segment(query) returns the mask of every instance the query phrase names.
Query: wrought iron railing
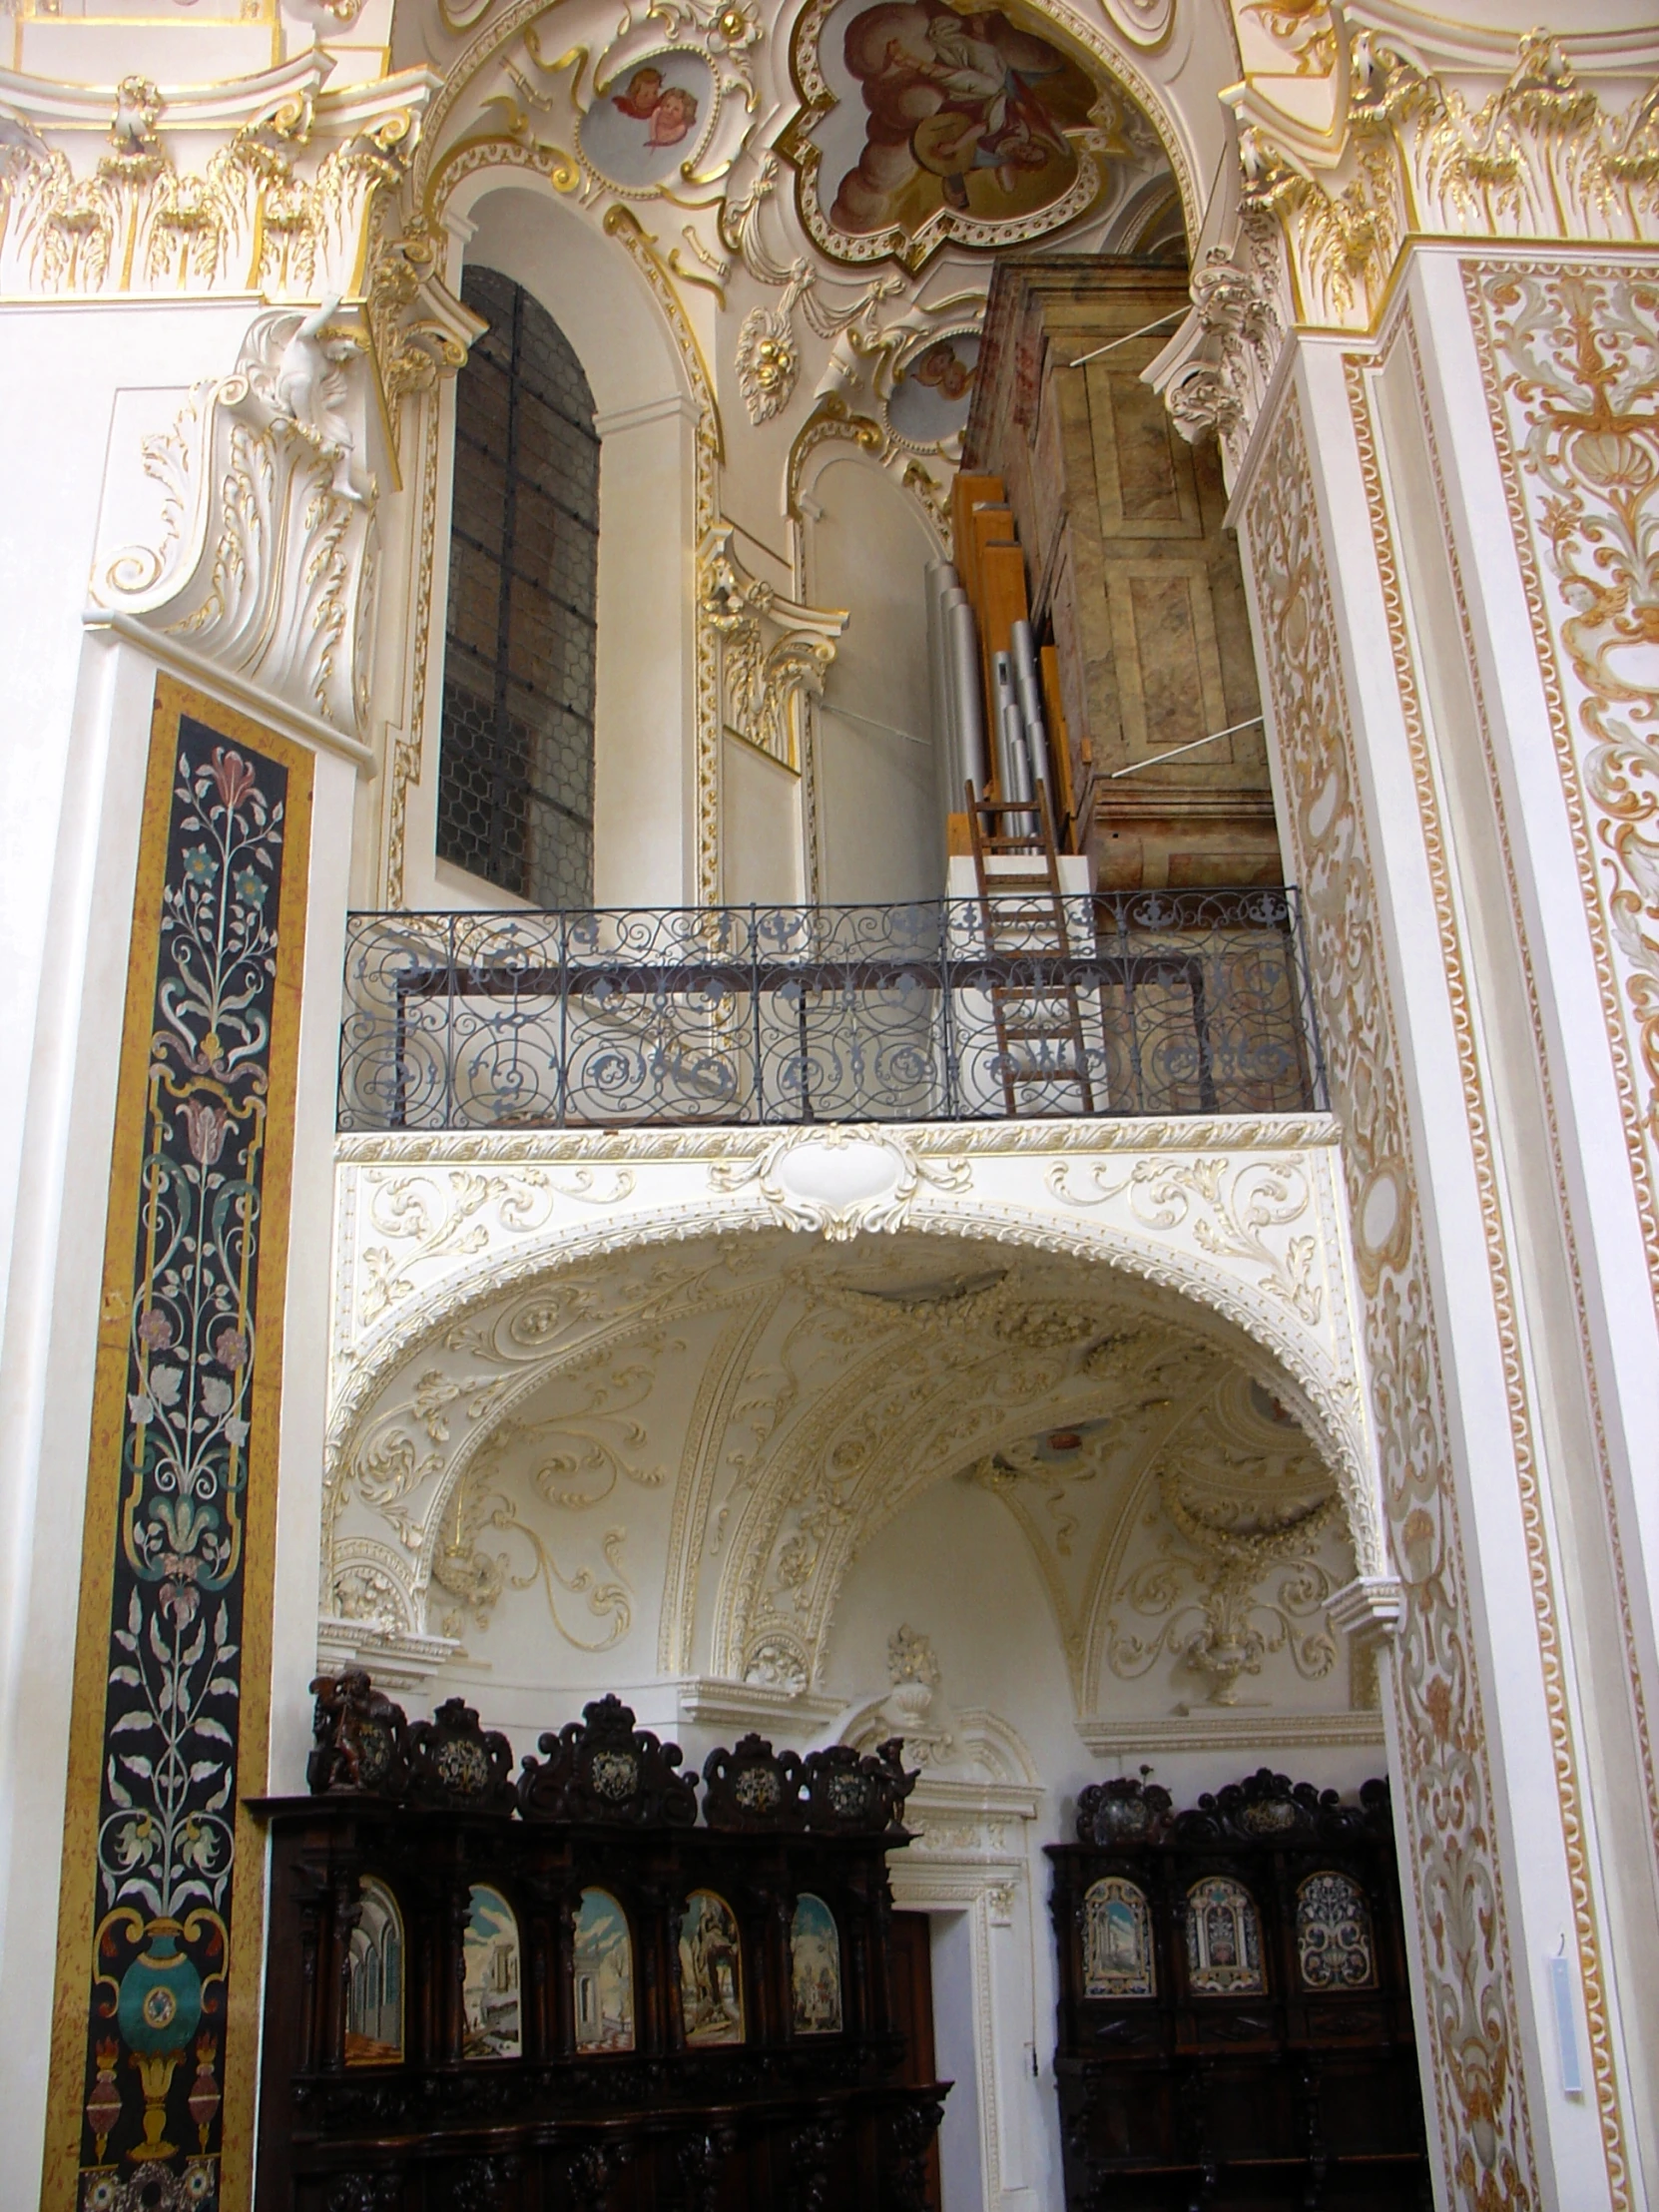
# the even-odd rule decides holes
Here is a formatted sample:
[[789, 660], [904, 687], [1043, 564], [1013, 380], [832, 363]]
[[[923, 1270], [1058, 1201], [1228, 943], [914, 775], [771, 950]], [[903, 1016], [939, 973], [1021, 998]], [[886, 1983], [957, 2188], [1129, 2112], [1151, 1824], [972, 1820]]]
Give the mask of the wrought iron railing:
[[[338, 1101], [341, 1130], [979, 1120], [1018, 1117], [1282, 1112], [1324, 1107], [1327, 1098], [1294, 890], [1111, 893], [1067, 898], [1069, 951], [1009, 950], [1005, 927], [989, 934], [976, 898], [869, 907], [355, 914], [349, 922]], [[1050, 1026], [1061, 1012], [1072, 1042], [1006, 1038]]]

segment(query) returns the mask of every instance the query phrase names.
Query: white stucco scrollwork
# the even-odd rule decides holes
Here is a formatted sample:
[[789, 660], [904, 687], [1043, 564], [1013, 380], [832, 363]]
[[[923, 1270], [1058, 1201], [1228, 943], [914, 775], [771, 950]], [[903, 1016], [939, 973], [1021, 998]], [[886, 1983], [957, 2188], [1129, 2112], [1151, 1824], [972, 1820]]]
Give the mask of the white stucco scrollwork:
[[141, 76], [127, 75], [112, 92], [0, 71], [0, 184], [9, 217], [0, 239], [0, 296], [198, 296], [244, 289], [271, 299], [316, 300], [332, 289], [349, 295], [359, 271], [372, 204], [402, 173], [434, 82], [425, 71], [407, 71], [333, 94], [324, 88], [331, 61], [314, 44], [268, 71], [221, 84], [164, 91]]
[[814, 609], [790, 599], [748, 571], [737, 552], [732, 528], [716, 531], [704, 549], [700, 566], [699, 620], [718, 643], [724, 726], [789, 769], [799, 769], [803, 755], [801, 720], [803, 701], [819, 697], [848, 616], [842, 611]]
[[255, 317], [231, 374], [203, 381], [190, 392], [169, 430], [144, 437], [138, 454], [116, 452], [111, 467], [146, 479], [149, 520], [142, 536], [125, 537], [144, 511], [130, 485], [112, 481], [92, 577], [88, 621], [122, 617], [342, 738], [364, 742], [375, 591], [380, 479], [376, 398], [354, 324], [332, 296], [315, 309], [276, 309]]
[[964, 1162], [921, 1158], [901, 1140], [840, 1129], [801, 1128], [775, 1140], [758, 1159], [713, 1163], [709, 1175], [716, 1191], [735, 1191], [752, 1184], [779, 1226], [824, 1236], [832, 1243], [846, 1242], [859, 1233], [890, 1233], [900, 1228], [923, 1181], [940, 1190], [958, 1192], [968, 1188], [971, 1174]]
[[[1006, 1444], [1063, 1379], [1081, 1418], [1118, 1386], [1090, 1344], [1126, 1327], [1148, 1360], [1164, 1345], [1235, 1363], [1299, 1423], [1341, 1489], [1359, 1573], [1384, 1565], [1356, 1353], [1350, 1268], [1329, 1122], [1305, 1118], [1175, 1125], [587, 1132], [354, 1137], [339, 1140], [334, 1338], [322, 1571], [324, 1616], [377, 1612], [389, 1634], [493, 1632], [498, 1538], [524, 1525], [496, 1499], [504, 1484], [557, 1509], [538, 1536], [564, 1585], [554, 1622], [577, 1648], [595, 1649], [626, 1608], [587, 1617], [601, 1595], [634, 1580], [642, 1514], [666, 1548], [661, 1665], [795, 1693], [815, 1685], [839, 1583], [857, 1549], [919, 1486]], [[631, 1513], [628, 1523], [582, 1520], [603, 1491]], [[363, 1542], [397, 1587], [377, 1609]], [[589, 1468], [581, 1483], [544, 1470], [567, 1460]], [[717, 1589], [699, 1563], [718, 1551]]]

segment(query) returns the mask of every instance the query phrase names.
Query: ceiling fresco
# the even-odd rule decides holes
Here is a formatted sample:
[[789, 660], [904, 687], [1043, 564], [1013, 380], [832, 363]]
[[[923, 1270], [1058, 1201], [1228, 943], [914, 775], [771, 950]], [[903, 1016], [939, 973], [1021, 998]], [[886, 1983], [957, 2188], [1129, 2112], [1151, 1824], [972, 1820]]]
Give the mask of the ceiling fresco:
[[960, 12], [939, 0], [812, 1], [794, 26], [791, 71], [805, 102], [777, 143], [798, 172], [797, 204], [809, 238], [831, 260], [855, 264], [889, 256], [915, 269], [947, 242], [983, 251], [1027, 244], [1122, 202], [1166, 163], [1152, 127], [1117, 89], [1032, 25], [1002, 11]]
[[[811, 0], [801, 9], [759, 0], [674, 0], [623, 18], [575, 0], [555, 11], [487, 6], [441, 12], [408, 60], [438, 65], [448, 78], [410, 167], [414, 200], [427, 231], [477, 207], [480, 187], [530, 173], [627, 251], [667, 306], [719, 459], [718, 505], [749, 534], [748, 556], [776, 547], [778, 568], [758, 567], [770, 588], [800, 591], [808, 564], [800, 530], [818, 448], [841, 440], [889, 471], [944, 541], [944, 492], [965, 425], [993, 254], [1018, 249], [1182, 256], [1193, 189], [1190, 163], [1154, 129], [1135, 43], [1088, 20], [1012, 6], [977, 11], [936, 0]], [[780, 543], [780, 509], [799, 533]]]

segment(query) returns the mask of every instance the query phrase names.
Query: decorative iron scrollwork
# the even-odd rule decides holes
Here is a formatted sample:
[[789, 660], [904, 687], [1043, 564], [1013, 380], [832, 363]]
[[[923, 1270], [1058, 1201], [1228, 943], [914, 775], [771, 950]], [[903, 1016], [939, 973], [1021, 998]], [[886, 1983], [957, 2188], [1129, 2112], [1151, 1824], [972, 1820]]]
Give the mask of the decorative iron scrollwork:
[[[337, 1117], [341, 1130], [992, 1120], [1009, 1113], [994, 1006], [1012, 992], [1038, 1000], [1066, 990], [1078, 998], [1091, 1111], [1115, 1115], [1301, 1111], [1323, 1107], [1326, 1094], [1292, 889], [1101, 893], [1077, 899], [1070, 952], [1014, 951], [987, 942], [978, 900], [933, 900], [887, 906], [357, 914], [349, 920]], [[1026, 1064], [1024, 1115], [1077, 1115], [1085, 1092], [1039, 1055]]]

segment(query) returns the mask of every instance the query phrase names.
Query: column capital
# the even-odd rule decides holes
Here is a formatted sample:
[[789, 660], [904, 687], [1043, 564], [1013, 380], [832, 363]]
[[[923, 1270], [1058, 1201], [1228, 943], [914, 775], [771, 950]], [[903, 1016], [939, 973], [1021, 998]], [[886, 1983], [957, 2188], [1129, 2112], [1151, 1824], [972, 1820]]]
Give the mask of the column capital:
[[1373, 329], [1406, 241], [1427, 237], [1607, 244], [1659, 242], [1659, 34], [1561, 36], [1535, 30], [1517, 40], [1459, 28], [1427, 37], [1392, 31], [1382, 9], [1373, 25], [1360, 28], [1327, 7], [1301, 12], [1278, 39], [1261, 28], [1261, 10], [1235, 5], [1242, 31], [1250, 24], [1244, 81], [1224, 96], [1237, 111], [1244, 178], [1242, 221], [1277, 227], [1285, 241], [1294, 322], [1362, 331]]

